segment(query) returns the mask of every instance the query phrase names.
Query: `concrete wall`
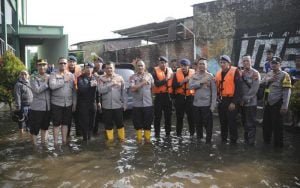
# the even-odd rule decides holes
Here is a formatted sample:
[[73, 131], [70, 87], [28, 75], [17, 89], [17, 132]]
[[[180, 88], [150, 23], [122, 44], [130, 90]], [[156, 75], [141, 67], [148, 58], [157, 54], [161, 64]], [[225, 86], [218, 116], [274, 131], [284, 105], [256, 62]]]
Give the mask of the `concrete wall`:
[[296, 54], [300, 54], [300, 4], [299, 0], [220, 0], [212, 2], [194, 5], [194, 28], [197, 38], [196, 47], [197, 45], [197, 54], [204, 56], [209, 58], [210, 67], [217, 68], [216, 63], [220, 54], [229, 54], [237, 65], [240, 60], [240, 57], [246, 53], [251, 55], [257, 68], [262, 66], [266, 56], [266, 50], [273, 49], [277, 55], [281, 56], [284, 60], [283, 66], [294, 66], [294, 59]]
[[[161, 55], [165, 56], [169, 58], [169, 60], [174, 59], [178, 59], [185, 58], [192, 59], [193, 57], [193, 42], [190, 38], [189, 40], [172, 41], [164, 43], [150, 45], [132, 48], [128, 48], [119, 50], [117, 51], [118, 61], [118, 62], [129, 63], [135, 58], [138, 57], [142, 59], [143, 59], [147, 66], [147, 67], [151, 67], [155, 66], [158, 61], [158, 57]], [[106, 57], [106, 59], [110, 59], [112, 61], [116, 61], [116, 52], [108, 52], [104, 53], [104, 57]]]
[[51, 64], [56, 64], [59, 57], [67, 57], [68, 51], [68, 36], [66, 35], [59, 39], [45, 39], [45, 40], [41, 46], [39, 46], [38, 51], [38, 58], [48, 59], [47, 60], [50, 65]]

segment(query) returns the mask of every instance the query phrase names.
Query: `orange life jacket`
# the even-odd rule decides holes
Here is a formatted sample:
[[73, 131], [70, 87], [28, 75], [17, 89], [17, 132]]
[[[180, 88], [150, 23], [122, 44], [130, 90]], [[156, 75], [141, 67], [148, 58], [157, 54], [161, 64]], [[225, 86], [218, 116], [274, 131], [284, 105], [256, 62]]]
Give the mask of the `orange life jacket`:
[[[153, 87], [152, 91], [154, 94], [163, 93], [169, 93], [171, 94], [173, 90], [172, 89], [172, 79], [168, 79], [166, 84], [159, 87], [155, 86]], [[159, 81], [160, 79], [160, 81], [165, 79], [166, 77], [165, 72], [158, 67], [154, 67], [154, 70], [158, 79]]]
[[[189, 88], [189, 84], [188, 83], [184, 83], [183, 85], [177, 88], [176, 87], [175, 94], [179, 94], [187, 96], [194, 95], [195, 91], [192, 89], [187, 89]], [[179, 83], [183, 81], [185, 77], [184, 76], [183, 72], [181, 68], [178, 68], [176, 72], [176, 78], [178, 83], [179, 81]], [[192, 69], [189, 69], [188, 72], [188, 76], [190, 77], [196, 72]]]
[[[78, 89], [77, 84], [77, 79], [81, 74], [81, 69], [80, 65], [75, 65], [75, 72], [73, 73], [75, 77], [75, 81], [74, 81], [76, 89]], [[69, 69], [68, 67], [68, 70], [70, 73]]]
[[218, 93], [219, 96], [228, 97], [233, 97], [234, 95], [235, 89], [234, 76], [237, 69], [236, 67], [231, 66], [227, 73], [226, 74], [224, 78], [224, 80], [222, 80], [222, 70], [218, 71], [215, 78], [216, 80], [217, 87]]

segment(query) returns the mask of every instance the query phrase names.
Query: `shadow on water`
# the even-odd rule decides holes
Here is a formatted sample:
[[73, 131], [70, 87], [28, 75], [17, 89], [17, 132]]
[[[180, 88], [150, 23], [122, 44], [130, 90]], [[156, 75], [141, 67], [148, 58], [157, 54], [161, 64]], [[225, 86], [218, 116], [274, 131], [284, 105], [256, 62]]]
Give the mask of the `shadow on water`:
[[185, 135], [181, 139], [173, 135], [168, 138], [153, 139], [151, 144], [137, 144], [135, 140], [135, 132], [129, 119], [125, 120], [127, 139], [124, 143], [115, 142], [110, 144], [106, 143], [103, 134], [103, 127], [101, 127], [100, 135], [88, 143], [84, 143], [72, 134], [69, 146], [53, 147], [51, 133], [49, 137], [49, 144], [34, 149], [31, 145], [29, 135], [25, 134], [21, 137], [17, 131], [17, 126], [11, 122], [7, 112], [0, 111], [0, 187], [6, 187], [295, 187], [300, 186], [300, 153], [299, 149], [300, 143], [300, 134], [285, 132], [285, 148], [281, 150], [274, 149], [270, 146], [263, 145], [261, 139], [261, 128], [259, 127], [257, 133], [257, 145], [253, 147], [248, 147], [242, 144], [243, 140], [239, 140], [239, 145], [220, 144], [219, 124], [215, 121], [213, 140], [211, 145]]

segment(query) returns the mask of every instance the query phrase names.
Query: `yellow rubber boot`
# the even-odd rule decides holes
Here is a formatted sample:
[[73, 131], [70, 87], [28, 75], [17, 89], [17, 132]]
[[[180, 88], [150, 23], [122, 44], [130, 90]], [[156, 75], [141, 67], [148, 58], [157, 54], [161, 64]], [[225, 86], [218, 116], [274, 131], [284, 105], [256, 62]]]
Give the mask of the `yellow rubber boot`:
[[108, 141], [113, 141], [114, 138], [113, 129], [111, 130], [106, 130], [106, 133]]
[[145, 140], [147, 143], [150, 143], [151, 135], [151, 130], [144, 130], [144, 134]]
[[138, 129], [140, 130], [136, 130], [137, 140], [138, 143], [141, 143], [142, 141], [142, 129]]
[[117, 130], [118, 132], [118, 137], [121, 142], [123, 142], [125, 139], [125, 131], [124, 127], [122, 128], [121, 128]]

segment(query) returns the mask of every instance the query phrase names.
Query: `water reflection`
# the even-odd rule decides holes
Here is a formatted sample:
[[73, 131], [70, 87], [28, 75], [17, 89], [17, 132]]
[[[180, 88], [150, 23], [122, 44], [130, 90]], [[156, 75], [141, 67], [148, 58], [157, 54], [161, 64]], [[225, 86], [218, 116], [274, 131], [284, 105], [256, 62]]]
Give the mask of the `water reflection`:
[[[214, 132], [212, 144], [206, 144], [188, 136], [178, 138], [173, 135], [169, 138], [153, 139], [151, 144], [137, 144], [135, 140], [135, 132], [131, 125], [131, 121], [127, 120], [127, 139], [125, 143], [116, 142], [112, 144], [106, 143], [102, 134], [88, 143], [84, 143], [73, 135], [69, 146], [54, 147], [50, 138], [48, 145], [33, 148], [28, 135], [19, 136], [16, 132], [17, 127], [11, 123], [6, 113], [0, 112], [1, 121], [0, 146], [0, 187], [295, 187], [300, 186], [300, 160], [299, 156], [300, 134], [286, 133], [286, 147], [282, 150], [275, 150], [271, 147], [263, 145], [260, 139], [256, 147], [247, 147], [242, 144], [232, 145], [220, 143], [218, 129]], [[259, 127], [257, 138], [261, 138], [261, 132]]]

